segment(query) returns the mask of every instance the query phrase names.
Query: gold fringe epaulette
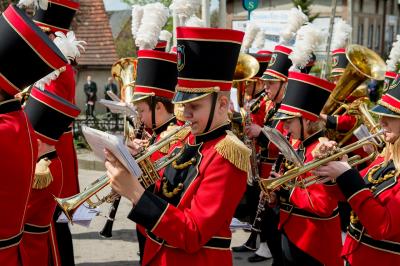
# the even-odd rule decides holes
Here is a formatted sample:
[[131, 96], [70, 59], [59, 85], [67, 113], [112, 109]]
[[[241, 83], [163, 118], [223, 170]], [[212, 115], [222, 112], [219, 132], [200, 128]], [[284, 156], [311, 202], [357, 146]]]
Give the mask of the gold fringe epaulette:
[[234, 165], [241, 170], [246, 172], [250, 171], [250, 160], [251, 150], [242, 142], [230, 131], [226, 131], [227, 133], [224, 139], [217, 143], [215, 147], [216, 151], [224, 158], [226, 159]]
[[32, 188], [37, 189], [41, 189], [45, 188], [49, 186], [53, 180], [53, 178], [50, 171], [49, 166], [52, 162], [46, 158], [43, 158], [36, 164], [34, 181], [33, 182]]
[[[179, 141], [183, 141], [189, 134], [191, 130], [191, 128], [190, 127], [186, 127], [175, 134], [175, 136]], [[160, 134], [160, 138], [162, 138], [168, 135], [171, 131], [175, 130], [178, 126], [176, 125], [170, 125], [172, 126], [168, 126], [167, 129]], [[176, 142], [177, 141], [173, 141], [168, 144], [170, 145], [166, 145], [159, 150], [160, 152], [165, 154], [168, 153], [169, 150], [171, 146], [173, 146]]]

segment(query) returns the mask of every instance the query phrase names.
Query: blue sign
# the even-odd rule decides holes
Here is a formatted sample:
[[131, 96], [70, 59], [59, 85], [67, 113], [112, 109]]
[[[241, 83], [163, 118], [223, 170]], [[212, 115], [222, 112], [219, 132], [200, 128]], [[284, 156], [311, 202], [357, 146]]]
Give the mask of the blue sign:
[[243, 8], [248, 11], [250, 12], [254, 10], [258, 7], [258, 0], [243, 0], [242, 5], [243, 3]]

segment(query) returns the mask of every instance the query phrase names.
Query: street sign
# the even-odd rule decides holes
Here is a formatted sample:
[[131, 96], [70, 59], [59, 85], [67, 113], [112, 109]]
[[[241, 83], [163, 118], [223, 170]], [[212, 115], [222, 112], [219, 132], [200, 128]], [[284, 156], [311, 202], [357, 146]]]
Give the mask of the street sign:
[[258, 0], [243, 0], [243, 8], [246, 10], [250, 12], [254, 10], [258, 7]]
[[248, 11], [248, 18], [250, 21], [250, 16], [251, 12], [257, 8], [258, 6], [258, 0], [244, 0], [242, 1], [243, 7], [244, 9]]

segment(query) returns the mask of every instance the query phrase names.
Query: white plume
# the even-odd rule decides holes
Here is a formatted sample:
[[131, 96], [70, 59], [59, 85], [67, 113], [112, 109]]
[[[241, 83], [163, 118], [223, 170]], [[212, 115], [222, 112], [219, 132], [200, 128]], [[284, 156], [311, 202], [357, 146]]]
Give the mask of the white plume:
[[255, 38], [254, 43], [257, 49], [262, 49], [264, 47], [265, 43], [265, 34], [263, 30], [260, 30], [257, 34]]
[[248, 51], [248, 50], [252, 45], [258, 32], [261, 30], [260, 27], [255, 24], [256, 23], [249, 22], [246, 27], [245, 33], [242, 44], [241, 51], [243, 52]]
[[400, 56], [400, 35], [397, 35], [396, 40], [393, 44], [389, 56], [388, 60], [386, 61], [387, 65], [387, 70], [390, 71], [396, 71], [396, 67], [398, 62], [399, 62]]
[[131, 29], [133, 37], [135, 40], [139, 27], [140, 27], [143, 15], [143, 10], [142, 6], [138, 5], [133, 5], [132, 8], [132, 24]]
[[55, 70], [35, 83], [35, 86], [39, 88], [44, 89], [45, 85], [48, 85], [52, 82], [50, 81], [56, 80], [63, 71], [65, 71], [65, 67], [63, 67], [63, 68]]
[[167, 41], [166, 50], [167, 52], [169, 49], [172, 36], [172, 33], [166, 30], [162, 30], [160, 33], [159, 38], [159, 40], [166, 41]]
[[331, 46], [331, 50], [334, 50], [346, 47], [346, 43], [349, 38], [351, 33], [352, 33], [352, 27], [348, 24], [342, 19], [339, 19], [336, 23], [335, 21], [333, 32]]
[[197, 16], [194, 15], [192, 16], [186, 21], [185, 26], [190, 27], [205, 27], [205, 25], [204, 21], [197, 17]]
[[198, 0], [173, 0], [171, 5], [169, 7], [178, 17], [178, 26], [183, 26], [185, 25], [187, 20], [193, 15], [194, 15], [200, 4]]
[[304, 68], [312, 57], [312, 53], [316, 50], [317, 46], [325, 39], [323, 33], [312, 24], [308, 23], [302, 27], [297, 31], [296, 40], [292, 52], [289, 56], [291, 60], [293, 65], [290, 69], [295, 71]]
[[18, 4], [16, 5], [19, 7], [29, 7], [33, 6], [36, 11], [39, 8], [43, 10], [47, 10], [48, 6], [48, 0], [20, 0]]
[[77, 40], [73, 31], [69, 31], [66, 35], [62, 32], [58, 31], [59, 32], [55, 32], [56, 37], [53, 41], [63, 54], [68, 60], [69, 62], [74, 60], [81, 55], [81, 52], [85, 51], [85, 49], [83, 45], [86, 45], [86, 42]]
[[296, 33], [304, 23], [308, 22], [308, 17], [304, 14], [299, 6], [298, 8], [292, 8], [288, 16], [288, 23], [284, 31], [280, 33], [280, 43], [287, 44], [295, 37]]
[[143, 15], [142, 22], [138, 30], [135, 42], [139, 49], [154, 49], [158, 41], [158, 38], [163, 27], [166, 23], [169, 15], [169, 11], [163, 4], [159, 3], [153, 3], [143, 6]]

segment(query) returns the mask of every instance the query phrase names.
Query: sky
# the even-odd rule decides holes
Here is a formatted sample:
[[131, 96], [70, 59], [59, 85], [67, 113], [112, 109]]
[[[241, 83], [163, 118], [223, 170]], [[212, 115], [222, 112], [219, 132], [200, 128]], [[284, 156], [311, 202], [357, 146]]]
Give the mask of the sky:
[[[105, 5], [106, 11], [112, 11], [121, 10], [130, 9], [130, 6], [122, 1], [123, 0], [103, 0], [103, 1]], [[218, 0], [211, 0], [211, 10], [216, 9], [218, 6]]]

